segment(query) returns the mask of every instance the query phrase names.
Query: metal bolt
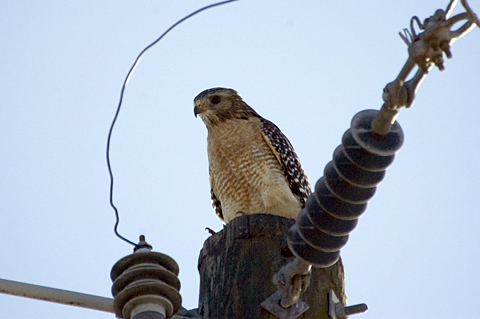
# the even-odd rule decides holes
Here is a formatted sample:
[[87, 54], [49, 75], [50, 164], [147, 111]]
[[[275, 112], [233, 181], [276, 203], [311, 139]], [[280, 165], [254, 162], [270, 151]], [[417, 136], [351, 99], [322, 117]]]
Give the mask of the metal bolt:
[[365, 303], [350, 306], [346, 306], [343, 302], [339, 301], [333, 290], [329, 290], [328, 296], [329, 300], [329, 314], [330, 318], [335, 319], [346, 319], [350, 315], [352, 315], [366, 312], [369, 309]]

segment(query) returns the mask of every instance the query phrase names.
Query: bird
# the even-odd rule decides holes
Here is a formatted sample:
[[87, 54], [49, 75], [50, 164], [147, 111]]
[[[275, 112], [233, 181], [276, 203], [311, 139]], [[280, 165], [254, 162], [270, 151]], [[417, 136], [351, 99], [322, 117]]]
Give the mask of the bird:
[[215, 213], [222, 222], [226, 224], [240, 215], [263, 214], [269, 214], [295, 219], [300, 211], [305, 205], [305, 201], [312, 191], [307, 176], [293, 147], [287, 138], [276, 125], [261, 116], [243, 100], [241, 96], [233, 89], [217, 87], [205, 90], [197, 95], [194, 99], [194, 117], [200, 116], [207, 129], [207, 149], [209, 168], [211, 202]]

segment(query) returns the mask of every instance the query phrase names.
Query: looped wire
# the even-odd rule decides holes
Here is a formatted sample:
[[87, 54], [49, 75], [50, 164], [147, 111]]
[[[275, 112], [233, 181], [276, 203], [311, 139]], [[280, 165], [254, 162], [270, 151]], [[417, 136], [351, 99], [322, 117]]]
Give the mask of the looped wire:
[[108, 133], [106, 149], [106, 158], [108, 170], [110, 178], [110, 188], [109, 199], [110, 205], [113, 209], [115, 213], [116, 220], [114, 228], [114, 232], [117, 237], [130, 244], [134, 246], [138, 245], [127, 239], [119, 234], [117, 229], [119, 222], [119, 214], [117, 209], [113, 202], [113, 190], [114, 180], [111, 166], [110, 155], [110, 150], [111, 138], [114, 126], [117, 120], [121, 107], [126, 86], [134, 70], [145, 52], [156, 44], [170, 32], [174, 28], [186, 20], [195, 15], [205, 10], [228, 3], [233, 2], [239, 0], [228, 0], [208, 5], [203, 7], [195, 11], [184, 17], [178, 21], [169, 28], [159, 37], [154, 41], [142, 50], [135, 60], [126, 77], [123, 83], [121, 90], [119, 102], [112, 122]]

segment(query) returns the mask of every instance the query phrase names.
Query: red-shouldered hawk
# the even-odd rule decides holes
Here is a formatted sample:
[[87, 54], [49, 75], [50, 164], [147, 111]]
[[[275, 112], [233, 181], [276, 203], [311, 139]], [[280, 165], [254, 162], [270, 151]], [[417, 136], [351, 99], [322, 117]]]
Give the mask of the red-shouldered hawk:
[[244, 102], [235, 90], [224, 88], [212, 88], [202, 92], [194, 100], [194, 116], [200, 115], [208, 130], [207, 140], [212, 204], [215, 212], [222, 222], [228, 223], [240, 213], [249, 214], [266, 213], [295, 219], [300, 210], [304, 207], [307, 196], [311, 193], [311, 187], [299, 160], [291, 144], [278, 127], [271, 122], [263, 118]]

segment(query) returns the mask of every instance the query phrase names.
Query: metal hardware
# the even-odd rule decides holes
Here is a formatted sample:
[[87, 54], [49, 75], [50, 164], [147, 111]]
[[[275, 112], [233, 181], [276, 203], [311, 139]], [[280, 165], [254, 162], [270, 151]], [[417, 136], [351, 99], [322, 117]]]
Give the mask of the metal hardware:
[[344, 302], [339, 301], [333, 290], [329, 290], [328, 296], [329, 300], [329, 316], [333, 319], [346, 319], [350, 315], [352, 315], [366, 312], [369, 309], [365, 303], [349, 306], [345, 306]]
[[305, 302], [299, 299], [293, 304], [287, 308], [281, 307], [280, 303], [283, 297], [281, 291], [278, 290], [268, 298], [263, 302], [262, 302], [261, 306], [277, 317], [283, 319], [293, 319], [297, 318], [306, 311], [310, 307]]
[[[386, 85], [383, 92], [383, 97], [384, 103], [379, 114], [372, 124], [373, 131], [377, 134], [384, 135], [388, 133], [392, 124], [394, 123], [398, 115], [399, 110], [404, 107], [408, 108], [413, 104], [415, 97], [415, 93], [432, 66], [436, 65], [440, 70], [444, 70], [444, 64], [443, 53], [450, 59], [452, 56], [450, 45], [474, 28], [475, 24], [480, 28], [480, 21], [469, 6], [466, 0], [462, 0], [461, 2], [466, 11], [448, 19], [453, 9], [458, 0], [451, 0], [446, 10], [439, 9], [435, 11], [434, 15], [426, 19], [422, 24], [417, 16], [412, 17], [410, 24], [410, 30], [404, 29], [400, 35], [408, 47], [408, 51], [409, 57], [396, 79], [392, 82]], [[418, 70], [411, 80], [407, 81], [405, 80], [417, 64]], [[456, 30], [450, 30], [454, 24], [463, 20], [467, 20], [463, 25]], [[414, 25], [414, 21], [422, 32], [417, 34]]]
[[0, 280], [0, 293], [46, 301], [73, 306], [113, 313], [113, 299], [99, 296], [92, 295], [48, 287], [1, 279]]

